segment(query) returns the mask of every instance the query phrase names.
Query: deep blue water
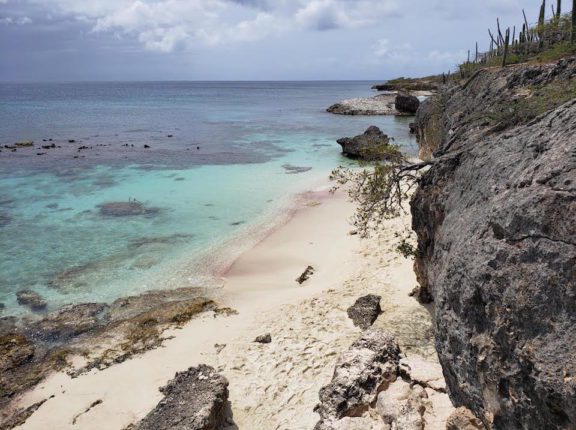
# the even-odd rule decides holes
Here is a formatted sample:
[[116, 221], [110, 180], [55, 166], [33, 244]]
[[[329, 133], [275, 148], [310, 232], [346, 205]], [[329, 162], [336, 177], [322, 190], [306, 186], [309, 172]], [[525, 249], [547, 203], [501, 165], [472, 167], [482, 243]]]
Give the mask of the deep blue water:
[[[157, 288], [211, 285], [210, 270], [239, 250], [231, 246], [232, 239], [248, 233], [254, 237], [275, 219], [293, 195], [310, 187], [343, 162], [336, 138], [359, 134], [372, 124], [380, 127], [411, 153], [415, 153], [415, 143], [408, 133], [407, 118], [334, 116], [325, 112], [326, 107], [342, 99], [371, 95], [371, 82], [153, 82], [133, 83], [0, 84], [0, 240], [0, 303], [5, 303], [4, 316], [26, 310], [16, 303], [15, 291], [31, 288], [46, 297], [51, 309], [70, 302], [89, 301], [110, 301], [119, 297]], [[101, 214], [98, 205], [108, 202], [126, 202], [131, 198], [157, 211], [146, 216], [108, 217]], [[4, 148], [23, 141], [34, 141], [34, 148]], [[286, 166], [311, 168], [304, 172], [292, 175]], [[56, 148], [41, 148], [54, 143]]]

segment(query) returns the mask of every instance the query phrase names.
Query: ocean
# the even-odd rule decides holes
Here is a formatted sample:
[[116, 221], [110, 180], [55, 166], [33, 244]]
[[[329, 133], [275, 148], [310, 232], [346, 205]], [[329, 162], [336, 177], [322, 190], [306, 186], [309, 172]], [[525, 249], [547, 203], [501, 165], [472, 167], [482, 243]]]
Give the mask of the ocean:
[[[0, 84], [0, 273], [0, 316], [21, 315], [30, 311], [17, 303], [16, 292], [26, 289], [38, 292], [48, 301], [48, 310], [78, 302], [105, 302], [155, 289], [218, 286], [220, 281], [214, 274], [285, 216], [293, 197], [327, 178], [333, 168], [351, 162], [343, 158], [335, 139], [360, 134], [370, 125], [377, 125], [410, 154], [417, 154], [416, 143], [407, 130], [411, 118], [342, 116], [326, 113], [324, 109], [341, 99], [370, 96], [372, 82], [126, 82], [116, 83]], [[117, 208], [140, 211], [134, 216], [116, 216]], [[34, 147], [13, 147], [16, 142], [34, 141]]]

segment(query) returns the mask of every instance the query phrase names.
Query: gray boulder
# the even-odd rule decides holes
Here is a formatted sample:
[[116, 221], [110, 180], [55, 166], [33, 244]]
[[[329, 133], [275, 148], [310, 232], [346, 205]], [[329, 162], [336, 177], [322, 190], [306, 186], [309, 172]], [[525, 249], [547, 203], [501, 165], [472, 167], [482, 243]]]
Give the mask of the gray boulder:
[[432, 167], [424, 175], [412, 201], [413, 228], [419, 237], [415, 267], [419, 282], [434, 297], [434, 317], [436, 346], [451, 399], [456, 406], [465, 406], [487, 425], [496, 429], [525, 430], [576, 428], [576, 220], [576, 100], [558, 101], [575, 88], [576, 58], [551, 64], [484, 70], [462, 87], [447, 90], [434, 103], [441, 101], [447, 116], [439, 122], [435, 120], [424, 124], [427, 129], [436, 128], [440, 137]]
[[354, 325], [364, 330], [371, 326], [382, 312], [380, 305], [381, 296], [370, 294], [359, 298], [351, 307], [350, 306], [347, 310], [348, 317], [353, 321]]
[[319, 391], [320, 402], [314, 410], [320, 415], [320, 420], [315, 427], [315, 430], [330, 430], [338, 428], [338, 422], [344, 418], [358, 416], [364, 410], [376, 402], [378, 394], [397, 378], [400, 355], [400, 350], [393, 336], [383, 331], [375, 329], [369, 329], [340, 357], [335, 369], [332, 381]]
[[135, 428], [135, 430], [219, 430], [226, 424], [227, 418], [226, 414], [228, 397], [228, 381], [220, 375], [211, 367], [204, 365], [192, 367], [186, 371], [177, 373], [174, 378], [161, 390], [165, 397], [160, 402]]
[[34, 311], [39, 311], [43, 310], [47, 307], [47, 303], [45, 299], [38, 293], [31, 290], [22, 290], [16, 293], [17, 299], [18, 304], [28, 307]]
[[395, 106], [398, 111], [403, 113], [416, 114], [417, 111], [420, 105], [420, 102], [418, 98], [414, 96], [407, 93], [400, 92], [396, 97], [395, 102]]
[[254, 341], [254, 342], [264, 344], [268, 344], [272, 342], [272, 339], [271, 334], [268, 333], [268, 334], [257, 336]]
[[390, 145], [390, 138], [385, 134], [376, 126], [370, 126], [363, 134], [352, 138], [342, 138], [337, 140], [337, 144], [341, 145], [343, 154], [353, 159], [376, 160], [387, 160], [391, 158], [391, 154], [389, 154], [385, 151]]

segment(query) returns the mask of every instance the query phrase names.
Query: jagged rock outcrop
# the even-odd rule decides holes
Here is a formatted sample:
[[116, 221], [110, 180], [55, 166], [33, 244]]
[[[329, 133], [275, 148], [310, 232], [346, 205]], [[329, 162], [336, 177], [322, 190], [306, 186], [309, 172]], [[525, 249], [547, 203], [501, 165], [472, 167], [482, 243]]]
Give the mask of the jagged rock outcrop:
[[320, 401], [315, 410], [320, 416], [320, 420], [315, 427], [315, 430], [331, 430], [339, 427], [338, 421], [346, 417], [359, 417], [367, 407], [375, 402], [380, 391], [397, 378], [398, 366], [400, 358], [400, 350], [394, 338], [386, 332], [375, 329], [369, 329], [341, 356], [335, 370], [331, 383], [321, 389], [319, 395]]
[[228, 381], [209, 366], [201, 365], [178, 373], [161, 391], [165, 397], [135, 428], [135, 430], [221, 430], [230, 418], [227, 414], [228, 390]]
[[353, 321], [354, 325], [364, 330], [371, 326], [382, 312], [380, 305], [381, 296], [371, 294], [358, 298], [354, 304], [347, 309], [347, 315]]
[[370, 126], [363, 134], [352, 138], [342, 138], [337, 140], [337, 142], [342, 148], [342, 153], [350, 158], [356, 159], [373, 160], [386, 160], [390, 158], [393, 153], [389, 154], [386, 150], [390, 144], [390, 138], [385, 134], [376, 126]]
[[415, 269], [419, 282], [434, 297], [436, 346], [451, 398], [455, 405], [468, 407], [487, 427], [509, 430], [566, 429], [576, 426], [576, 307], [576, 61], [572, 58], [548, 65], [527, 65], [481, 71], [463, 86], [448, 88], [419, 110], [417, 122], [421, 147], [436, 154], [432, 166], [424, 175], [411, 203], [414, 229], [419, 237]]
[[396, 97], [395, 102], [395, 106], [398, 111], [403, 113], [412, 114], [412, 115], [416, 113], [420, 104], [420, 100], [415, 96], [411, 95], [407, 93], [401, 92]]
[[320, 390], [320, 403], [314, 410], [320, 414], [320, 420], [314, 429], [321, 430], [436, 430], [444, 427], [447, 419], [453, 409], [445, 392], [441, 368], [438, 363], [434, 363], [417, 356], [405, 357], [401, 352], [393, 336], [379, 329], [369, 328], [339, 359], [331, 383]]
[[435, 151], [453, 149], [471, 138], [476, 139], [485, 134], [494, 134], [521, 124], [527, 124], [538, 116], [551, 110], [576, 96], [573, 79], [576, 69], [576, 58], [571, 57], [552, 64], [510, 66], [503, 69], [485, 69], [478, 72], [462, 85], [444, 86], [440, 92], [422, 102], [417, 112], [414, 125], [420, 150], [420, 159], [429, 159]]

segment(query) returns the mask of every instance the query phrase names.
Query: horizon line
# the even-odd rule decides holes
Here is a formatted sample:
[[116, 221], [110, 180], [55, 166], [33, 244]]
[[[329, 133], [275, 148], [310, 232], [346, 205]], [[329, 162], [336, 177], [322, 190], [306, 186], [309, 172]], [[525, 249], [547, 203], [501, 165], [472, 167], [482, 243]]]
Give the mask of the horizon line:
[[196, 80], [177, 79], [155, 80], [127, 80], [123, 79], [111, 80], [27, 80], [0, 80], [0, 84], [57, 84], [100, 83], [156, 83], [160, 82], [167, 83], [253, 83], [257, 82], [266, 83], [282, 83], [299, 82], [303, 83], [308, 82], [370, 82], [381, 83], [389, 81], [390, 78], [386, 79], [298, 79], [292, 80], [276, 79], [236, 80], [204, 80], [200, 79]]

